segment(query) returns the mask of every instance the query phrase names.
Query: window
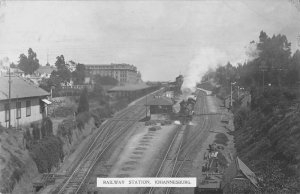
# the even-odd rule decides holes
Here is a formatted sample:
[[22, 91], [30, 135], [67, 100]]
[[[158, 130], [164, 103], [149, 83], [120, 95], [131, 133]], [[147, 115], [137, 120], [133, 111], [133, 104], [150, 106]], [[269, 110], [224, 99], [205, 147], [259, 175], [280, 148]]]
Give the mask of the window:
[[9, 120], [10, 115], [9, 114], [9, 103], [6, 103], [5, 106], [5, 122], [8, 122]]
[[27, 101], [26, 102], [26, 114], [27, 118], [29, 116], [31, 116], [31, 101], [29, 100]]
[[21, 102], [16, 102], [16, 115], [17, 119], [21, 118]]

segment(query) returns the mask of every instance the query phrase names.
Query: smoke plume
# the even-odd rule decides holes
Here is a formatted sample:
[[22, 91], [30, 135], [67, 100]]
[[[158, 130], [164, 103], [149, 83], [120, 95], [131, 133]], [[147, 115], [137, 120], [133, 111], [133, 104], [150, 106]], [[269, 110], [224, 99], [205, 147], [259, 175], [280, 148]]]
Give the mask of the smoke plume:
[[201, 81], [202, 77], [208, 70], [209, 69], [215, 69], [218, 65], [222, 64], [221, 65], [225, 64], [228, 60], [228, 58], [226, 54], [225, 53], [213, 48], [203, 48], [197, 52], [195, 56], [188, 65], [184, 76], [183, 91], [189, 90], [194, 91], [197, 83]]

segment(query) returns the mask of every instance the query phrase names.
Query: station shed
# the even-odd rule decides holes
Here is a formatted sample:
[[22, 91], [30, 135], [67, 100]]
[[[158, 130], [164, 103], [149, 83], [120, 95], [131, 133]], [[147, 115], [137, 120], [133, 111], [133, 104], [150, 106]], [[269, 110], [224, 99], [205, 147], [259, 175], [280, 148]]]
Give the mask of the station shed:
[[144, 83], [140, 83], [138, 84], [130, 84], [118, 86], [112, 88], [107, 91], [112, 97], [126, 97], [131, 101], [136, 99], [146, 94], [155, 90], [157, 88], [155, 87], [151, 87]]
[[150, 115], [157, 114], [169, 114], [173, 112], [173, 104], [174, 104], [172, 99], [165, 96], [158, 95], [154, 96], [156, 95], [148, 97], [147, 101], [145, 105], [145, 106], [149, 107], [150, 111]]

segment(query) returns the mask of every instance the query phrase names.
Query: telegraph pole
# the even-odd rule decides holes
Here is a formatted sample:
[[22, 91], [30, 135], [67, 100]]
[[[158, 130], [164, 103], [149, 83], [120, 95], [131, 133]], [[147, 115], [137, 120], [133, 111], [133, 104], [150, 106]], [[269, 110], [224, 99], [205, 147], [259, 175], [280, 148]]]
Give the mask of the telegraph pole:
[[230, 95], [230, 106], [231, 108], [233, 104], [232, 101], [232, 84], [231, 82], [231, 86], [230, 90], [231, 88]]
[[264, 74], [265, 70], [264, 69], [262, 70], [263, 74], [263, 93], [264, 91]]
[[230, 102], [230, 106], [232, 107], [233, 106], [233, 102], [232, 93], [233, 93], [232, 89], [232, 85], [233, 85], [237, 82], [233, 82], [229, 83], [231, 84], [231, 89]]
[[146, 94], [146, 120], [147, 118], [147, 98], [148, 94]]
[[9, 121], [9, 129], [11, 126], [11, 79], [10, 66], [9, 69], [9, 82], [8, 80], [9, 86], [9, 97], [8, 95], [9, 99], [7, 100], [9, 100], [8, 104], [9, 118], [8, 117]]
[[261, 66], [259, 67], [263, 74], [263, 79], [262, 77], [263, 81], [262, 79], [263, 84], [262, 82], [263, 86], [263, 93], [264, 91], [264, 84], [265, 86], [264, 81], [264, 72], [265, 72], [267, 68], [266, 63], [267, 62], [263, 61], [261, 62]]

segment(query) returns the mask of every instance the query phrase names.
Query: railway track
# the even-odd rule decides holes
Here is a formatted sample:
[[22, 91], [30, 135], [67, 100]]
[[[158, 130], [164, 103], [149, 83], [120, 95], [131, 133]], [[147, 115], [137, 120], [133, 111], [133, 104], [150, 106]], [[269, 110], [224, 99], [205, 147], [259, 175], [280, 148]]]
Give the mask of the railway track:
[[[196, 133], [191, 134], [191, 135], [188, 139], [184, 145], [181, 150], [180, 159], [177, 164], [176, 169], [172, 175], [172, 177], [177, 177], [185, 162], [188, 161], [188, 157], [193, 150], [194, 150], [197, 145], [197, 143], [202, 141], [207, 137], [203, 134], [209, 130], [210, 129], [212, 124], [212, 120], [207, 117], [209, 116], [205, 116], [202, 120], [203, 120], [201, 127], [202, 130], [195, 134]], [[197, 108], [199, 112], [205, 113], [209, 110], [207, 110], [206, 98], [204, 97], [202, 101], [202, 105], [204, 106], [198, 106]], [[165, 193], [166, 194], [173, 193], [173, 190], [176, 188], [168, 188]], [[203, 107], [202, 109], [200, 108]]]
[[[102, 156], [104, 152], [108, 150], [112, 144], [132, 127], [137, 121], [141, 119], [144, 112], [145, 111], [143, 107], [136, 105], [127, 108], [121, 112], [115, 115], [115, 119], [110, 119], [101, 125], [98, 133], [92, 142], [89, 146], [87, 151], [84, 155], [82, 159], [76, 167], [72, 172], [55, 191], [51, 192], [54, 193], [62, 194], [69, 193], [80, 193], [81, 189], [91, 170]], [[134, 117], [136, 119], [130, 119]]]
[[[199, 92], [198, 96], [199, 100], [195, 106], [195, 111], [206, 116], [200, 118], [201, 124], [201, 128], [200, 126], [201, 131], [197, 131], [197, 134], [193, 133], [189, 134], [188, 126], [181, 126], [176, 133], [173, 138], [166, 152], [158, 170], [155, 175], [155, 177], [177, 177], [183, 165], [188, 159], [189, 154], [194, 149], [198, 142], [202, 141], [203, 132], [207, 130], [210, 126], [208, 118], [205, 114], [207, 112], [207, 108], [205, 95]], [[141, 191], [140, 193], [150, 193], [148, 194], [157, 193], [167, 193], [165, 194], [171, 193], [173, 188], [163, 187], [152, 187]]]
[[[181, 126], [177, 131], [172, 140], [168, 149], [166, 153], [155, 176], [156, 177], [172, 177], [172, 175], [174, 172], [176, 164], [177, 164], [181, 148], [183, 144], [183, 139], [184, 133], [186, 126]], [[149, 194], [156, 193], [163, 193], [168, 188], [158, 187], [151, 187], [148, 192]]]

